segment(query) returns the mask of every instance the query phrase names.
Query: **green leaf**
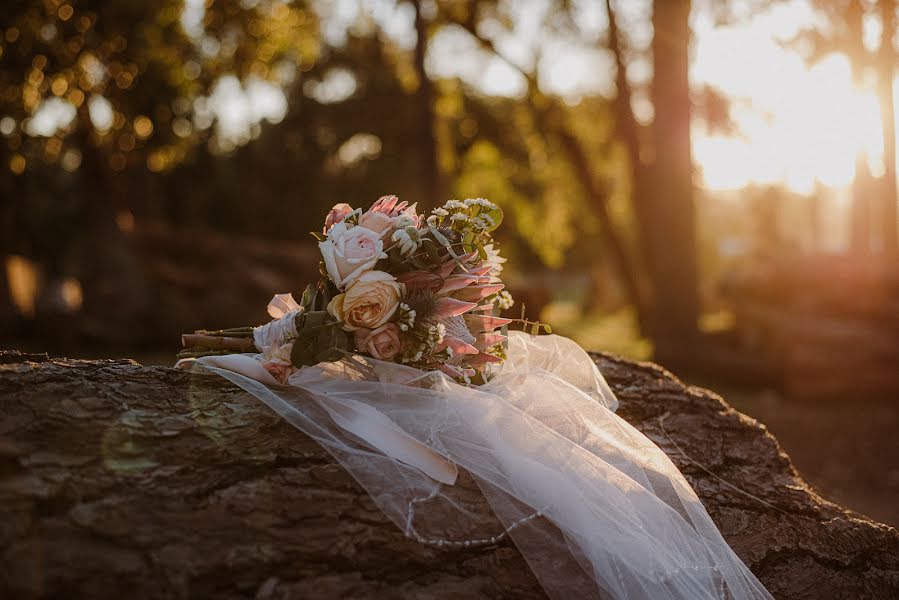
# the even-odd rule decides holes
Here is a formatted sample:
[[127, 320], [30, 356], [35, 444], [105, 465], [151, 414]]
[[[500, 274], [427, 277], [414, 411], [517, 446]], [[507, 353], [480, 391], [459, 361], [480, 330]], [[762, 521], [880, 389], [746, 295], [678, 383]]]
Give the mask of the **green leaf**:
[[313, 365], [314, 364], [314, 353], [312, 341], [306, 338], [296, 338], [294, 342], [291, 354], [291, 361], [294, 366], [299, 367]]
[[446, 237], [433, 226], [429, 226], [429, 230], [434, 237], [441, 245], [447, 249], [451, 256], [453, 258], [458, 260], [458, 255], [453, 251], [452, 245]]
[[311, 312], [315, 310], [315, 304], [318, 293], [317, 290], [317, 284], [310, 283], [303, 292], [300, 304], [306, 312]]
[[427, 238], [423, 240], [422, 246], [423, 250], [427, 253], [429, 260], [436, 265], [440, 263], [440, 258], [439, 249], [433, 240]]
[[319, 305], [313, 308], [316, 310], [326, 310], [332, 298], [331, 288], [326, 280], [319, 282], [318, 290], [319, 292], [318, 299]]
[[504, 216], [503, 212], [501, 208], [497, 206], [497, 207], [493, 209], [486, 212], [485, 214], [489, 215], [493, 220], [494, 224], [487, 229], [489, 231], [493, 231], [499, 227], [503, 221]]
[[471, 231], [467, 231], [462, 239], [462, 243], [464, 248], [466, 252], [471, 252], [475, 249], [473, 243], [475, 239], [475, 234]]

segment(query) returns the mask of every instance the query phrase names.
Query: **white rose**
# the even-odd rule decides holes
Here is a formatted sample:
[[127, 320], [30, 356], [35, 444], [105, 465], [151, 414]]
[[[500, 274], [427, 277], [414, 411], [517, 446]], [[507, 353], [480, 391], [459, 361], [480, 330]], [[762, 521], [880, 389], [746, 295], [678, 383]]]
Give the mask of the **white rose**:
[[380, 259], [388, 257], [383, 251], [383, 243], [378, 233], [362, 226], [356, 226], [348, 229], [345, 223], [341, 222], [332, 227], [326, 240], [318, 244], [325, 262], [326, 268], [330, 278], [341, 291], [365, 273], [371, 270]]

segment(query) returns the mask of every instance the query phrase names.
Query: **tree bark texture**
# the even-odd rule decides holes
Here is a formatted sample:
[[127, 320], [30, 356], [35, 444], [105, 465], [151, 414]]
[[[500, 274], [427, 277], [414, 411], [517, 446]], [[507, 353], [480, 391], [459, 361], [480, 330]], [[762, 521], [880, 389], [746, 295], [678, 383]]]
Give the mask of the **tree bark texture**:
[[[305, 598], [544, 598], [543, 592], [511, 542], [476, 549], [446, 550], [425, 546], [404, 537], [379, 511], [368, 496], [324, 450], [243, 391], [217, 377], [193, 375], [170, 368], [142, 366], [132, 361], [47, 360], [39, 355], [0, 354], [0, 412], [0, 598]], [[597, 361], [621, 401], [620, 415], [656, 441], [686, 475], [730, 544], [778, 599], [899, 598], [899, 533], [829, 503], [807, 487], [765, 427], [734, 410], [713, 393], [685, 385], [658, 367], [596, 354]], [[472, 485], [464, 473], [460, 485]]]

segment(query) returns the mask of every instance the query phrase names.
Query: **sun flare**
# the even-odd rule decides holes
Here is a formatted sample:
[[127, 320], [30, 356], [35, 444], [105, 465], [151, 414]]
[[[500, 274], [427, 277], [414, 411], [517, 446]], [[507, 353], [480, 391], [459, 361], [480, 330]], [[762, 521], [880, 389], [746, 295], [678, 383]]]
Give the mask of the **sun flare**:
[[771, 20], [757, 18], [752, 24], [738, 28], [713, 29], [698, 32], [696, 59], [691, 72], [696, 80], [714, 85], [730, 96], [733, 102], [730, 115], [737, 131], [727, 134], [710, 132], [701, 124], [694, 128], [693, 151], [704, 188], [714, 190], [738, 189], [748, 184], [784, 184], [798, 193], [810, 193], [818, 183], [832, 187], [846, 187], [854, 179], [857, 159], [865, 159], [874, 176], [883, 173], [883, 149], [879, 103], [873, 89], [856, 86], [848, 59], [843, 54], [833, 54], [813, 65], [806, 64], [797, 53], [783, 46]]

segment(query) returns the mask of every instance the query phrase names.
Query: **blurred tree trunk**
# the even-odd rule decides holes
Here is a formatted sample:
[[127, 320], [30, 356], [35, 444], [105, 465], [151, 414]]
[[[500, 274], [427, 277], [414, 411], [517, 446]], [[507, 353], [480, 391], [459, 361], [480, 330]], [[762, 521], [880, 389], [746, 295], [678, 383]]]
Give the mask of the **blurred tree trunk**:
[[657, 347], [675, 344], [681, 347], [697, 334], [698, 298], [697, 246], [696, 240], [690, 137], [690, 119], [691, 113], [688, 71], [690, 32], [689, 24], [690, 0], [654, 0], [652, 21], [654, 29], [652, 45], [654, 72], [651, 91], [655, 114], [652, 129], [652, 138], [654, 149], [652, 210], [645, 228], [652, 240], [652, 256], [647, 263], [653, 266], [654, 301], [651, 306], [651, 335]]
[[882, 246], [885, 253], [894, 255], [899, 253], [899, 243], [897, 243], [897, 193], [896, 170], [896, 139], [893, 83], [895, 71], [895, 51], [893, 41], [896, 23], [895, 13], [896, 9], [896, 0], [880, 0], [878, 4], [883, 28], [877, 62], [878, 77], [880, 90], [879, 97], [881, 110], [885, 173], [883, 177], [882, 206], [883, 237]]
[[[655, 281], [655, 270], [651, 264], [654, 256], [652, 245], [655, 238], [649, 227], [652, 221], [652, 188], [651, 165], [643, 155], [638, 124], [632, 108], [632, 90], [627, 78], [623, 44], [614, 9], [610, 0], [604, 0], [609, 30], [608, 46], [612, 53], [616, 64], [616, 86], [617, 92], [614, 104], [617, 135], [624, 145], [628, 156], [631, 184], [631, 201], [638, 230], [639, 261], [642, 265], [651, 283]], [[645, 307], [637, 311], [641, 329], [646, 334], [649, 319]], [[648, 304], [653, 304], [653, 298], [644, 292], [642, 296]]]
[[[88, 319], [86, 323], [88, 336], [110, 340], [136, 336], [136, 332], [119, 331], [116, 324], [122, 323], [131, 326], [140, 322], [141, 314], [140, 308], [146, 297], [141, 273], [135, 256], [117, 222], [117, 191], [103, 151], [90, 138], [93, 127], [86, 109], [79, 111], [82, 158], [80, 169], [82, 197], [81, 208], [83, 219], [81, 267], [80, 271], [83, 294], [83, 312]], [[118, 179], [125, 186], [127, 179], [124, 175]]]
[[425, 68], [428, 40], [428, 22], [422, 13], [422, 0], [411, 0], [415, 10], [414, 24], [417, 36], [414, 53], [414, 63], [418, 81], [417, 95], [419, 111], [419, 142], [421, 154], [422, 170], [420, 175], [422, 183], [422, 200], [426, 209], [434, 208], [441, 203], [442, 195], [439, 164], [438, 163], [433, 104], [434, 98], [433, 83], [428, 76]]
[[617, 269], [626, 296], [635, 309], [640, 329], [644, 329], [646, 305], [643, 293], [640, 285], [638, 272], [625, 241], [608, 210], [608, 200], [609, 194], [603, 182], [593, 174], [588, 154], [574, 134], [565, 125], [556, 125], [555, 133], [573, 168], [583, 190], [600, 224], [600, 234], [603, 250], [609, 253]]
[[[856, 168], [851, 190], [850, 229], [850, 251], [857, 254], [866, 254], [871, 251], [872, 225], [871, 194], [876, 191], [864, 152], [860, 152], [856, 157]], [[845, 44], [855, 85], [859, 86], [863, 85], [865, 71], [870, 62], [870, 56], [863, 43], [863, 25], [866, 12], [861, 0], [854, 0], [845, 6], [843, 17], [848, 31]]]
[[871, 250], [870, 242], [871, 238], [871, 211], [870, 200], [872, 189], [872, 177], [864, 154], [860, 152], [856, 159], [856, 172], [851, 188], [850, 243], [850, 248], [853, 253], [862, 255], [869, 254]]
[[16, 314], [12, 299], [6, 264], [7, 258], [13, 251], [13, 222], [14, 218], [13, 209], [14, 196], [12, 180], [13, 176], [8, 167], [9, 161], [9, 152], [5, 144], [0, 149], [0, 326], [6, 328], [11, 325]]

